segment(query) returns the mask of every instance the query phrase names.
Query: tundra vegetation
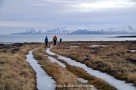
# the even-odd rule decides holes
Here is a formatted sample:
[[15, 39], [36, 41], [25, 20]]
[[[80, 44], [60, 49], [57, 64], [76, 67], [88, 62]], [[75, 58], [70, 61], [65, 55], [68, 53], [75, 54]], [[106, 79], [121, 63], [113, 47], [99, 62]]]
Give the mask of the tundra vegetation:
[[[109, 84], [102, 80], [90, 75], [85, 71], [81, 68], [69, 65], [69, 64], [61, 60], [57, 59], [57, 56], [49, 55], [45, 52], [45, 48], [43, 47], [40, 48], [33, 51], [34, 56], [42, 66], [45, 71], [51, 76], [52, 76], [54, 80], [55, 80], [57, 85], [63, 85], [61, 86], [70, 85], [75, 85], [75, 86], [82, 85], [94, 85], [94, 87], [98, 88], [96, 89], [105, 90], [116, 90], [115, 88], [109, 85]], [[84, 88], [78, 87], [80, 88], [74, 87], [75, 88], [67, 87], [57, 87], [57, 90], [61, 90], [65, 89], [70, 90], [88, 90], [88, 89], [90, 90], [90, 87], [87, 88], [83, 87]], [[48, 58], [48, 56], [54, 57], [57, 60], [66, 65], [66, 68], [64, 68], [56, 63], [52, 63]], [[77, 78], [81, 78], [88, 81], [86, 84], [83, 83], [78, 81]]]
[[0, 44], [0, 90], [35, 90], [36, 88], [36, 78], [35, 73], [28, 63], [27, 63], [25, 59], [26, 59], [26, 55], [28, 52], [28, 51], [32, 49], [40, 46], [40, 44], [34, 43], [27, 43], [19, 44], [21, 43], [17, 43], [15, 44]]
[[136, 86], [136, 51], [136, 42], [134, 41], [101, 41], [81, 42], [77, 41], [79, 42], [64, 42], [60, 45], [56, 46], [53, 47], [52, 51], [56, 53], [67, 57], [72, 58], [72, 59], [85, 64], [89, 67], [93, 68], [94, 69], [99, 70], [103, 72], [105, 72], [113, 76], [118, 79], [124, 80], [128, 82], [132, 83]]
[[[90, 90], [91, 87], [75, 87], [78, 86], [83, 86], [94, 85], [95, 88], [102, 90], [115, 90], [117, 89], [111, 86], [106, 82], [87, 73], [84, 69], [74, 66], [69, 65], [67, 62], [58, 59], [57, 56], [49, 55], [45, 52], [45, 51], [47, 47], [44, 47], [43, 44], [37, 43], [16, 43], [14, 44], [0, 44], [0, 90], [32, 90], [36, 90], [36, 74], [29, 64], [29, 63], [26, 62], [26, 55], [27, 55], [29, 51], [33, 49], [33, 53], [34, 57], [42, 67], [48, 75], [52, 77], [56, 82], [57, 88], [56, 86], [56, 90]], [[136, 86], [136, 42], [134, 41], [122, 41], [117, 42], [103, 41], [82, 42], [76, 41], [78, 42], [64, 42], [61, 44], [53, 47], [51, 50], [56, 53], [64, 56], [72, 58], [72, 59], [82, 63], [86, 64], [87, 66], [100, 71], [105, 72], [119, 79], [125, 80], [132, 83]], [[54, 63], [50, 61], [49, 56], [54, 58], [65, 65], [67, 67], [63, 67], [57, 63]], [[81, 78], [88, 81], [85, 84], [77, 79]], [[70, 86], [72, 87], [62, 87], [64, 86]], [[70, 85], [75, 85], [73, 87]]]

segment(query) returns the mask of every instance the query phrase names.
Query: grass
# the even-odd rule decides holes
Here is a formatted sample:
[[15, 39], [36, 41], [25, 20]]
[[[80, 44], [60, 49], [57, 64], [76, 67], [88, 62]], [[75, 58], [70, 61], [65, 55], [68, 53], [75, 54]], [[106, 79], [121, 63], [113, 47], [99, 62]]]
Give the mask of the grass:
[[[116, 90], [116, 89], [108, 84], [104, 81], [88, 74], [88, 73], [81, 68], [72, 66], [61, 60], [58, 60], [63, 63], [67, 66], [66, 69], [63, 68], [56, 64], [51, 63], [47, 58], [48, 57], [44, 55], [47, 55], [43, 52], [45, 52], [44, 49], [45, 48], [41, 48], [39, 49], [34, 51], [34, 54], [35, 58], [39, 60], [39, 62], [47, 73], [54, 78], [58, 85], [64, 85], [71, 84], [69, 85], [77, 84], [77, 78], [75, 77], [82, 78], [89, 81], [88, 84], [90, 85], [94, 85], [97, 89], [104, 90]], [[58, 61], [57, 56], [53, 55], [54, 56], [50, 56], [56, 58]], [[76, 81], [75, 83], [73, 82]]]
[[[130, 41], [114, 42], [106, 41], [108, 42], [101, 41], [97, 42], [96, 41], [92, 42], [63, 42], [63, 44], [56, 46], [52, 49], [52, 51], [59, 54], [64, 56], [69, 57], [79, 62], [85, 63], [88, 67], [90, 67], [94, 69], [101, 70], [99, 71], [105, 72], [115, 77], [116, 78], [120, 79], [125, 80], [132, 83], [136, 86], [136, 67], [134, 61], [136, 58], [136, 53], [133, 53], [128, 50], [134, 49], [135, 51], [136, 49], [136, 42], [134, 41]], [[106, 47], [89, 47], [92, 45], [106, 45]], [[71, 48], [70, 46], [80, 46], [75, 48], [73, 47]], [[133, 63], [132, 60], [129, 59], [133, 59]]]
[[60, 60], [58, 61], [65, 63], [65, 65], [66, 65], [68, 70], [77, 76], [86, 80], [88, 80], [88, 84], [90, 85], [94, 85], [97, 89], [104, 90], [117, 90], [115, 88], [109, 85], [109, 84], [102, 80], [93, 76], [92, 76], [86, 72], [86, 71], [81, 68], [69, 65], [68, 63], [62, 60], [57, 59]]
[[[35, 73], [28, 63], [26, 61], [26, 55], [28, 51], [37, 47], [41, 48], [35, 49], [33, 53], [35, 58], [41, 64], [43, 69], [55, 80], [57, 85], [63, 85], [61, 86], [70, 85], [84, 85], [84, 84], [78, 81], [77, 78], [82, 78], [89, 81], [87, 85], [94, 85], [97, 89], [104, 90], [112, 90], [116, 89], [114, 88], [102, 80], [98, 78], [94, 77], [90, 75], [85, 71], [82, 68], [71, 66], [65, 62], [62, 63], [65, 63], [67, 67], [63, 68], [57, 64], [49, 61], [45, 52], [45, 48], [44, 47], [39, 47], [41, 46], [41, 44], [31, 43], [32, 44], [25, 43], [21, 44], [17, 43], [19, 44], [3, 45], [0, 44], [0, 90], [36, 90], [36, 78]], [[64, 56], [69, 57], [79, 62], [84, 63], [89, 67], [108, 73], [113, 76], [120, 79], [125, 80], [132, 83], [136, 86], [136, 65], [135, 67], [136, 53], [134, 52], [130, 52], [130, 50], [136, 50], [136, 42], [132, 41], [133, 42], [64, 42], [60, 45], [56, 46], [51, 50], [54, 52]], [[74, 88], [58, 87], [55, 89], [60, 90], [88, 90], [88, 88]], [[92, 45], [97, 45], [96, 44], [105, 45], [108, 47], [89, 47]], [[78, 47], [69, 47], [71, 46], [80, 46]], [[56, 58], [58, 57], [53, 56]]]
[[[19, 46], [16, 44], [12, 45], [17, 48], [19, 49], [15, 51], [13, 47], [9, 45], [9, 48], [6, 47], [1, 49], [2, 51], [0, 53], [0, 90], [35, 90], [36, 88], [36, 81], [35, 72], [33, 70], [26, 61], [25, 59], [27, 58], [25, 56], [29, 50], [34, 48], [37, 47], [37, 44], [30, 45], [28, 44], [24, 44], [20, 46]], [[14, 50], [14, 54], [13, 52]]]
[[[70, 72], [66, 69], [62, 67], [55, 63], [50, 62], [48, 59], [46, 54], [44, 50], [45, 50], [43, 46], [42, 48], [41, 48], [34, 50], [33, 55], [34, 53], [34, 58], [38, 60], [38, 61], [42, 66], [42, 67], [48, 74], [49, 75], [55, 80], [57, 85], [65, 86], [66, 85], [83, 85], [82, 83], [78, 81], [76, 76], [72, 73]], [[88, 90], [87, 88], [83, 87], [84, 88], [80, 88], [74, 87], [75, 88], [63, 87], [58, 87], [55, 89], [60, 90], [78, 90], [76, 89], [81, 90]]]

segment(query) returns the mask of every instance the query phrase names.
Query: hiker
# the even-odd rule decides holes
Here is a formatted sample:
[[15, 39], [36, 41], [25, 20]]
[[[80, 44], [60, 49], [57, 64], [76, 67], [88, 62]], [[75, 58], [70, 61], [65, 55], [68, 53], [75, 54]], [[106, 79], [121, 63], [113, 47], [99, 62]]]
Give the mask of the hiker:
[[48, 46], [48, 37], [46, 35], [45, 41], [45, 45]]
[[56, 34], [53, 38], [54, 45], [56, 45], [57, 41], [57, 37]]
[[60, 38], [60, 45], [62, 42], [62, 38]]

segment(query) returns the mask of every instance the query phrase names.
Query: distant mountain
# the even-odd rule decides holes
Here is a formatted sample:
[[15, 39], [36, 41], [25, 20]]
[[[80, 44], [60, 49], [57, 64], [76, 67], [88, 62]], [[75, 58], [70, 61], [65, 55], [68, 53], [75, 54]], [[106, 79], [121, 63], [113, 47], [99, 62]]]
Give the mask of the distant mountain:
[[53, 34], [60, 35], [81, 35], [96, 34], [136, 34], [136, 28], [129, 26], [125, 27], [115, 28], [105, 28], [101, 29], [101, 28], [96, 29], [98, 28], [92, 29], [79, 29], [72, 32], [71, 32], [68, 30], [64, 28], [58, 28], [47, 30], [42, 30], [44, 29], [40, 30], [32, 29], [28, 31], [17, 33], [12, 33], [12, 35], [43, 35], [48, 34], [49, 35]]
[[68, 30], [66, 30], [62, 28], [57, 28], [52, 30], [48, 30], [44, 33], [49, 34], [57, 34], [58, 35], [69, 34], [71, 32]]
[[26, 32], [13, 33], [10, 35], [38, 35], [45, 34], [45, 32], [39, 31], [41, 30], [37, 31], [32, 29], [33, 30], [25, 31]]
[[16, 33], [12, 33], [11, 35], [39, 35], [52, 34], [60, 35], [69, 34], [70, 33], [69, 30], [59, 29], [61, 28], [55, 28], [57, 29], [42, 31], [44, 30], [37, 30], [33, 29], [28, 31]]
[[74, 34], [78, 35], [83, 34], [81, 35], [94, 34], [136, 34], [136, 28], [129, 26], [125, 26], [127, 27], [113, 28], [107, 28], [99, 29], [101, 28], [97, 29], [80, 29], [72, 32], [69, 34]]
[[92, 34], [105, 34], [107, 32], [99, 31], [91, 31], [87, 29], [82, 29], [80, 30], [74, 31], [69, 34], [73, 34], [76, 35], [74, 34], [78, 35], [83, 34], [83, 35]]

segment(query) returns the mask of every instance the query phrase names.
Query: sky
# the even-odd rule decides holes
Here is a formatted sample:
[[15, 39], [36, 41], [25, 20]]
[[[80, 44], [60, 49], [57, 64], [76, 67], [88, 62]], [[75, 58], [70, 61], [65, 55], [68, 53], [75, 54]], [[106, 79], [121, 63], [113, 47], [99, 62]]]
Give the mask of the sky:
[[74, 28], [82, 28], [99, 27], [118, 26], [128, 26], [128, 25], [132, 26], [136, 26], [136, 0], [0, 0], [0, 34], [6, 34], [28, 30], [31, 28], [35, 28], [44, 27], [48, 29], [51, 28], [63, 27]]

